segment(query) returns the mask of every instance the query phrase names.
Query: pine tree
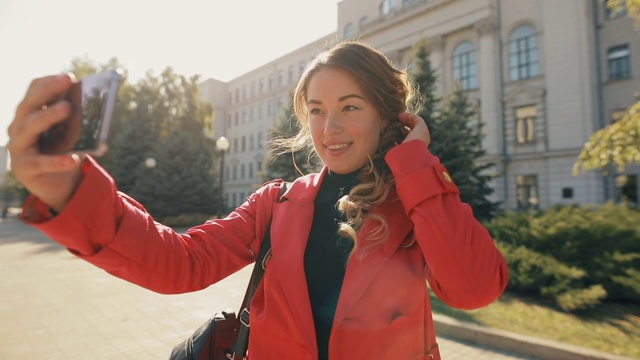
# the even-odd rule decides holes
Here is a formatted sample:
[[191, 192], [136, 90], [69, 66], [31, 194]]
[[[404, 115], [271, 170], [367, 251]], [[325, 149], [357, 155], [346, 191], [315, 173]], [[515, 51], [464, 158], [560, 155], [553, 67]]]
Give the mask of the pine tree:
[[436, 87], [437, 77], [436, 70], [432, 68], [430, 57], [430, 50], [429, 45], [426, 39], [421, 39], [414, 47], [414, 57], [412, 73], [413, 73], [413, 82], [417, 85], [420, 96], [418, 97], [413, 105], [419, 108], [418, 114], [424, 119], [429, 128], [432, 133], [437, 131], [435, 121], [437, 117], [437, 112], [440, 99], [436, 94]]
[[461, 200], [471, 206], [477, 219], [490, 219], [498, 209], [498, 204], [486, 199], [494, 190], [488, 185], [493, 176], [487, 174], [488, 170], [495, 166], [496, 163], [482, 162], [481, 158], [486, 154], [482, 147], [482, 123], [476, 121], [477, 113], [461, 87], [457, 86], [444, 105], [437, 120], [438, 126], [440, 130], [437, 137], [433, 138], [430, 147], [431, 151], [439, 157], [443, 165], [447, 168], [459, 189]]
[[429, 128], [431, 139], [429, 150], [440, 159], [441, 163], [446, 167], [459, 188], [461, 200], [471, 206], [477, 218], [484, 219], [492, 217], [499, 205], [486, 199], [493, 191], [488, 184], [492, 177], [485, 172], [496, 164], [490, 163], [482, 163], [480, 159], [485, 153], [481, 148], [482, 138], [482, 123], [472, 124], [473, 120], [477, 118], [476, 112], [461, 88], [457, 87], [443, 106], [439, 97], [435, 94], [437, 77], [436, 71], [431, 67], [429, 46], [426, 40], [420, 40], [415, 47], [414, 69], [412, 79], [418, 87], [419, 95], [416, 105], [419, 109], [418, 114], [424, 119]]

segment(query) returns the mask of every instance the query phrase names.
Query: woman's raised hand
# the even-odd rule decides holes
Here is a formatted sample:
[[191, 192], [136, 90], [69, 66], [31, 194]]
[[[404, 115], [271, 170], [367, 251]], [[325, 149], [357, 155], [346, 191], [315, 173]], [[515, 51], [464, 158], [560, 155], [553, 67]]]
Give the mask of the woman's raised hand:
[[71, 74], [65, 74], [35, 79], [30, 85], [24, 98], [18, 106], [16, 112], [15, 117], [8, 129], [10, 140], [8, 145], [11, 161], [11, 171], [19, 182], [31, 193], [58, 212], [62, 210], [71, 197], [81, 179], [80, 156], [73, 154], [45, 155], [40, 152], [38, 145], [38, 140], [41, 134], [55, 124], [64, 120], [70, 115], [71, 109], [70, 104], [66, 101], [61, 99], [75, 81], [75, 77]]
[[414, 140], [420, 140], [425, 142], [428, 147], [430, 143], [430, 133], [428, 128], [425, 122], [421, 117], [416, 114], [404, 112], [399, 114], [399, 120], [406, 126], [410, 129], [409, 132], [403, 141], [405, 143]]

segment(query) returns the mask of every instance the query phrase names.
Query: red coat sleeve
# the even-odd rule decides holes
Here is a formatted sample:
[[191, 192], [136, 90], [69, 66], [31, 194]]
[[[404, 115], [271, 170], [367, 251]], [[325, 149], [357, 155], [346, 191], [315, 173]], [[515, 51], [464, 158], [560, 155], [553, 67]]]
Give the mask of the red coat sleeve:
[[488, 231], [475, 218], [469, 205], [460, 201], [458, 189], [444, 166], [440, 164], [439, 159], [430, 152], [424, 142], [416, 140], [397, 146], [388, 152], [386, 159], [395, 177], [397, 190], [406, 214], [412, 220], [417, 241], [423, 253], [427, 266], [427, 279], [435, 294], [444, 302], [450, 306], [463, 309], [475, 309], [488, 305], [502, 294], [508, 282], [508, 270], [505, 260], [496, 247]]
[[254, 261], [253, 254], [258, 254], [261, 241], [271, 215], [271, 205], [276, 197], [279, 189], [275, 182], [265, 184], [225, 219], [212, 220], [190, 229], [184, 234], [178, 234], [172, 229], [154, 221], [141, 204], [125, 194], [117, 191], [114, 181], [93, 159], [88, 158], [83, 179], [70, 201], [62, 212], [53, 218], [43, 211], [48, 208], [37, 199], [31, 197], [25, 203], [22, 213], [22, 220], [40, 230], [52, 239], [69, 249], [72, 253], [118, 277], [160, 293], [183, 293], [202, 289], [222, 279]]

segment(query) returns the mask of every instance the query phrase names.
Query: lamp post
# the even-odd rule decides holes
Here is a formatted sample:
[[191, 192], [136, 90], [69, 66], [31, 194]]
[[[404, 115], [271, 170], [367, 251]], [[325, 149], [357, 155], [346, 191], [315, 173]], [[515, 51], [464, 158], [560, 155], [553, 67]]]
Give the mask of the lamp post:
[[221, 154], [220, 160], [219, 183], [219, 196], [218, 203], [217, 218], [221, 218], [223, 211], [224, 196], [223, 191], [224, 165], [225, 152], [229, 149], [230, 145], [229, 141], [226, 137], [222, 136], [216, 140], [216, 148]]

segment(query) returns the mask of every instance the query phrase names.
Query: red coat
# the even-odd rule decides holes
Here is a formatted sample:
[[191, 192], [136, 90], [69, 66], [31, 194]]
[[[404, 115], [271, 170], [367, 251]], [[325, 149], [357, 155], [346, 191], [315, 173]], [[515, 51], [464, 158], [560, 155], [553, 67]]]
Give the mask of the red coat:
[[[305, 247], [312, 224], [315, 198], [326, 170], [319, 174], [305, 176], [294, 182], [283, 196], [281, 203], [275, 203], [280, 181], [268, 182], [225, 219], [208, 222], [181, 235], [153, 222], [151, 218], [136, 201], [116, 191], [113, 181], [93, 160], [89, 159], [84, 179], [64, 211], [52, 219], [47, 219], [42, 203], [28, 201], [23, 211], [23, 218], [81, 257], [114, 275], [161, 293], [181, 293], [203, 289], [253, 262], [269, 220], [272, 216], [272, 256], [263, 280], [252, 302], [249, 350], [251, 360], [272, 359], [317, 359], [317, 346], [303, 263]], [[390, 238], [382, 245], [356, 251], [349, 261], [337, 306], [329, 346], [329, 359], [439, 359], [426, 280], [441, 301], [455, 308], [472, 309], [486, 306], [499, 297], [507, 285], [508, 277], [506, 264], [486, 229], [476, 221], [469, 206], [460, 202], [457, 189], [444, 168], [421, 141], [413, 141], [391, 149], [386, 159], [396, 179], [397, 191], [390, 193], [389, 200], [371, 212], [387, 217], [390, 230]], [[364, 235], [372, 224], [365, 223], [359, 234]]]

